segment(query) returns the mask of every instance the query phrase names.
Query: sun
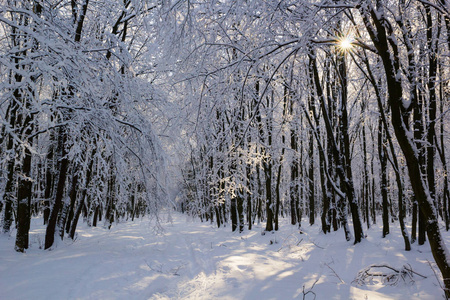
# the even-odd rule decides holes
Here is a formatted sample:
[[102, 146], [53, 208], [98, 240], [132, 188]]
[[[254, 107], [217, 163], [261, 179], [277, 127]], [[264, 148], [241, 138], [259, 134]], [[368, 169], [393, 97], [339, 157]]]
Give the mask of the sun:
[[353, 40], [352, 38], [348, 36], [345, 36], [337, 40], [337, 46], [339, 49], [340, 50], [344, 52], [347, 52], [353, 49]]
[[350, 39], [351, 38], [346, 37], [340, 41], [340, 47], [345, 50], [345, 49], [349, 49], [353, 47], [352, 43]]

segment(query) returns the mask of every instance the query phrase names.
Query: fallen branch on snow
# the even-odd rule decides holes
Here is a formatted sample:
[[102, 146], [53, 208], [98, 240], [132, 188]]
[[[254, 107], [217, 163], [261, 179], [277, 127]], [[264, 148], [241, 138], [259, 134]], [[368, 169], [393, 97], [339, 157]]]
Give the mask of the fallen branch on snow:
[[309, 290], [305, 292], [305, 285], [303, 285], [303, 291], [302, 289], [303, 296], [303, 300], [306, 300], [306, 296], [311, 293], [312, 294], [314, 298], [313, 299], [315, 300], [316, 298], [316, 293], [312, 291], [315, 285], [318, 281], [320, 279], [316, 279], [316, 281], [314, 282]]
[[371, 265], [360, 271], [353, 282], [359, 285], [365, 285], [373, 283], [374, 279], [378, 278], [382, 283], [393, 286], [398, 284], [401, 278], [404, 282], [408, 282], [410, 283], [414, 282], [413, 276], [415, 275], [419, 276], [423, 278], [427, 278], [427, 277], [416, 272], [411, 269], [413, 268], [409, 265], [404, 265], [401, 269], [397, 269], [391, 266], [387, 265]]

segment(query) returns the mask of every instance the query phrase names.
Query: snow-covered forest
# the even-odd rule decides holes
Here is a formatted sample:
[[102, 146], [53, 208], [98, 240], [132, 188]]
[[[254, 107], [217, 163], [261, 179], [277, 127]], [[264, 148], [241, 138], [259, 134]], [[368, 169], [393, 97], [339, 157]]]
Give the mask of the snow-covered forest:
[[[276, 259], [283, 259], [290, 269], [295, 258], [305, 262], [304, 256], [291, 252], [279, 257], [272, 252], [289, 249], [314, 255], [308, 269], [328, 267], [339, 285], [369, 285], [376, 277], [399, 283], [398, 276], [411, 278], [413, 287], [400, 292], [393, 287], [369, 296], [377, 298], [425, 297], [420, 299], [450, 298], [450, 203], [450, 190], [447, 174], [450, 146], [450, 0], [442, 0], [118, 0], [0, 0], [0, 208], [1, 217], [0, 256], [16, 263], [0, 263], [0, 272], [10, 273], [17, 262], [49, 259], [57, 251], [87, 251], [79, 245], [97, 233], [99, 242], [110, 237], [107, 232], [114, 232], [115, 240], [107, 245], [120, 248], [130, 241], [119, 237], [129, 235], [156, 243], [177, 243], [180, 239], [157, 240], [171, 229], [192, 237], [184, 240], [190, 253], [199, 250], [188, 243], [212, 248], [201, 250], [202, 263], [191, 254], [190, 267], [181, 262], [164, 270], [164, 264], [144, 263], [151, 272], [179, 277], [184, 269], [194, 279], [204, 268], [206, 275], [218, 271], [213, 265], [224, 264], [212, 250], [230, 242], [234, 255], [256, 243], [282, 244], [266, 252], [278, 274], [284, 274]], [[382, 245], [391, 257], [367, 263], [366, 258], [346, 269], [345, 276], [329, 262], [321, 261], [311, 248], [326, 249], [339, 256], [350, 248], [358, 257], [367, 258], [372, 250], [368, 245]], [[264, 294], [186, 294], [182, 287], [196, 289], [180, 280], [175, 294], [159, 288], [131, 296], [140, 299], [193, 298], [264, 298]], [[296, 282], [283, 280], [281, 299], [316, 297], [313, 287], [321, 281]], [[130, 298], [125, 295], [71, 293], [56, 298]], [[365, 293], [350, 294], [339, 289], [321, 296], [362, 299]], [[435, 282], [419, 283], [426, 260]], [[211, 239], [197, 244], [197, 230]], [[11, 299], [27, 297], [12, 290], [8, 290]], [[23, 267], [21, 277], [37, 270]], [[155, 281], [157, 286], [166, 284], [160, 275]], [[261, 246], [252, 254], [264, 256]], [[206, 278], [227, 283], [224, 277]], [[400, 256], [403, 265], [392, 266]], [[230, 238], [246, 241], [239, 245]], [[135, 231], [134, 224], [146, 227]], [[296, 291], [290, 295], [285, 285]], [[224, 239], [223, 245], [212, 232]], [[112, 250], [92, 247], [99, 252]], [[386, 240], [397, 246], [388, 248]], [[343, 260], [335, 266], [346, 267]]]

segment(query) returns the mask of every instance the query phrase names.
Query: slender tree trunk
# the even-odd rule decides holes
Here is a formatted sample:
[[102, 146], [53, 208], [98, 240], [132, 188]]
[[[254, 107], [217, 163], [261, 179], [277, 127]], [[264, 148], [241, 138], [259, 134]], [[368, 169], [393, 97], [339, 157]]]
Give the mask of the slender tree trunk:
[[249, 192], [247, 192], [247, 214], [248, 230], [252, 230], [253, 218], [252, 195], [250, 191], [253, 189], [253, 181], [250, 168], [248, 165], [246, 169], [247, 175]]
[[383, 125], [381, 119], [379, 120], [378, 143], [378, 148], [380, 164], [381, 174], [381, 179], [380, 186], [382, 198], [382, 215], [383, 225], [382, 234], [383, 238], [387, 236], [390, 232], [389, 227], [389, 205], [387, 187], [387, 160], [385, 146], [386, 142]]
[[[12, 224], [13, 218], [13, 203], [14, 195], [15, 161], [15, 154], [16, 150], [14, 146], [14, 140], [12, 135], [8, 134], [7, 140], [6, 151], [10, 154], [7, 160], [6, 167], [6, 183], [4, 192], [3, 197], [4, 205], [3, 228], [3, 232], [8, 233]], [[14, 100], [8, 109], [9, 113], [9, 125], [11, 128], [15, 128], [16, 120], [16, 116], [18, 105]]]
[[346, 187], [346, 194], [349, 198], [350, 212], [351, 210], [355, 237], [355, 243], [359, 243], [364, 237], [362, 224], [359, 211], [359, 204], [354, 187], [351, 163], [350, 143], [350, 139], [348, 131], [349, 125], [347, 107], [347, 71], [346, 67], [345, 56], [343, 56], [341, 61], [338, 66], [341, 82], [341, 122], [341, 131], [344, 150], [344, 161], [343, 166], [345, 169], [345, 180], [344, 184]]
[[[368, 170], [367, 155], [367, 145], [366, 138], [365, 119], [364, 121], [363, 119], [361, 131], [362, 129], [362, 138], [363, 162], [363, 180], [364, 184], [362, 188], [363, 199], [364, 205], [365, 203], [364, 209], [365, 207], [364, 213], [366, 221], [367, 227], [369, 230], [370, 228], [370, 203], [371, 203], [369, 195], [369, 191], [370, 187]], [[363, 113], [365, 110], [365, 103], [363, 107]]]
[[[49, 221], [47, 226], [45, 238], [45, 249], [49, 248], [53, 245], [58, 215], [61, 208], [67, 172], [68, 165], [68, 161], [67, 154], [63, 145], [62, 153], [61, 157], [62, 157], [61, 163], [60, 165], [59, 176], [54, 203], [52, 209]], [[63, 140], [66, 140], [64, 132], [63, 134]]]
[[279, 218], [280, 210], [281, 196], [280, 189], [281, 179], [282, 173], [281, 175], [282, 169], [282, 163], [284, 152], [284, 147], [280, 158], [280, 163], [278, 167], [276, 186], [275, 190], [276, 192], [276, 201], [275, 208], [274, 223], [275, 227], [274, 228], [277, 232], [279, 228]]
[[325, 168], [324, 155], [320, 155], [320, 176], [322, 188], [322, 203], [323, 201], [322, 208], [321, 220], [322, 228], [322, 232], [326, 234], [326, 233], [330, 232], [330, 200], [331, 200], [328, 193], [327, 183], [325, 179], [325, 172], [326, 172]]
[[53, 192], [54, 172], [53, 168], [54, 166], [54, 146], [52, 142], [54, 138], [54, 134], [50, 132], [50, 141], [51, 145], [50, 146], [46, 157], [47, 161], [46, 172], [46, 184], [44, 194], [44, 208], [43, 215], [44, 225], [48, 224], [51, 209], [50, 208], [50, 200], [52, 197]]
[[312, 133], [310, 134], [309, 149], [308, 153], [309, 161], [308, 182], [308, 190], [309, 210], [309, 224], [312, 225], [315, 223], [315, 190], [314, 169], [314, 138]]
[[[82, 190], [79, 202], [71, 223], [70, 227], [70, 231], [68, 232], [70, 239], [74, 239], [78, 221], [82, 211], [87, 193], [87, 188], [88, 190], [91, 180], [92, 176], [95, 157], [97, 150], [94, 143], [94, 147], [89, 158], [89, 164], [86, 173], [85, 185]], [[101, 216], [100, 205], [96, 205], [95, 211], [93, 219], [93, 226], [95, 227], [97, 223], [97, 217], [100, 212], [100, 220]]]
[[[69, 194], [70, 201], [70, 205], [68, 209], [68, 214], [67, 219], [65, 222], [65, 232], [68, 233], [70, 232], [70, 226], [71, 226], [74, 215], [74, 210], [77, 196], [78, 180], [78, 174], [74, 174], [73, 173], [71, 186]], [[63, 232], [60, 233], [63, 235]], [[76, 172], [76, 170], [73, 171]]]
[[[24, 152], [21, 169], [21, 173], [18, 178], [17, 207], [17, 230], [15, 246], [15, 250], [19, 252], [24, 252], [24, 249], [28, 249], [29, 239], [29, 233], [31, 217], [31, 202], [32, 192], [31, 169], [31, 161], [32, 157], [30, 149], [28, 147], [24, 147]], [[31, 134], [33, 130], [32, 119], [31, 115], [27, 114], [24, 119], [23, 126], [25, 130], [22, 138], [27, 141], [28, 145], [31, 147], [33, 143], [32, 138], [28, 138]], [[29, 107], [29, 104], [25, 105]]]
[[[300, 174], [299, 175], [300, 181], [298, 184], [300, 185], [299, 189], [299, 193], [295, 205], [297, 209], [297, 218], [298, 228], [301, 228], [301, 226], [303, 211], [304, 205], [303, 207], [304, 187], [304, 168], [302, 163], [303, 161], [303, 139], [301, 139], [300, 142], [300, 147], [299, 170]], [[300, 124], [303, 124], [302, 117], [300, 119]]]
[[[273, 225], [273, 212], [272, 207], [273, 203], [272, 194], [272, 163], [268, 161], [263, 163], [264, 167], [265, 180], [266, 194], [266, 202], [265, 200], [266, 206], [266, 231], [272, 231], [274, 230]], [[266, 158], [269, 159], [271, 158]]]
[[[440, 33], [441, 22], [438, 17], [438, 24], [433, 24], [431, 10], [429, 5], [424, 5], [426, 14], [427, 30], [426, 28], [427, 35], [428, 57], [429, 57], [428, 70], [428, 79], [427, 86], [429, 98], [428, 105], [427, 136], [427, 146], [426, 150], [427, 160], [427, 176], [430, 195], [434, 200], [436, 209], [438, 208], [436, 199], [435, 182], [435, 166], [434, 162], [435, 154], [435, 138], [436, 134], [435, 129], [437, 105], [436, 94], [437, 59], [437, 45]], [[436, 39], [433, 36], [433, 29], [437, 28], [438, 33]]]
[[230, 205], [230, 209], [232, 226], [232, 232], [236, 231], [237, 227], [238, 220], [237, 215], [237, 196], [233, 196], [231, 199]]
[[[425, 132], [423, 124], [423, 107], [424, 97], [423, 92], [420, 92], [418, 98], [417, 104], [414, 108], [414, 136], [418, 150], [418, 157], [421, 174], [426, 174], [426, 149], [424, 144], [425, 136]], [[418, 244], [423, 245], [426, 240], [426, 226], [425, 217], [420, 207], [420, 201], [416, 200], [418, 207]], [[414, 196], [417, 197], [417, 195]]]
[[239, 188], [237, 200], [237, 208], [239, 227], [239, 231], [241, 234], [244, 230], [244, 215], [243, 211], [244, 197], [244, 192], [242, 187], [240, 188]]
[[[440, 147], [438, 150], [439, 155], [442, 165], [444, 173], [443, 176], [444, 185], [443, 190], [443, 218], [445, 223], [446, 231], [449, 231], [450, 227], [450, 216], [449, 212], [450, 204], [450, 194], [448, 180], [448, 170], [447, 166], [444, 139], [444, 122], [443, 118], [440, 118]], [[440, 88], [439, 89], [440, 115], [443, 116], [444, 112], [444, 87], [443, 80], [442, 67], [439, 63], [439, 72], [440, 76], [439, 84]], [[438, 141], [436, 141], [436, 145], [439, 145]]]

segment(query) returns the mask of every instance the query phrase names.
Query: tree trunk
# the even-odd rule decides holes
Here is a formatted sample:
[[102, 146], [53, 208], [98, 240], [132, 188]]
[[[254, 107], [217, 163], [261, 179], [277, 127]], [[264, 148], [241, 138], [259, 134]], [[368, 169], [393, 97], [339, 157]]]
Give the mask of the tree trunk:
[[46, 157], [47, 161], [46, 172], [46, 185], [44, 193], [44, 211], [43, 213], [44, 225], [48, 224], [48, 222], [50, 215], [50, 200], [52, 196], [53, 192], [54, 172], [53, 168], [54, 166], [54, 145], [52, 145], [52, 141], [54, 138], [54, 134], [50, 133], [50, 140], [51, 146], [50, 144], [49, 149]]
[[[237, 197], [239, 196], [232, 196], [230, 204], [230, 209], [232, 228], [232, 232], [236, 231], [238, 223], [237, 210]], [[237, 194], [237, 191], [236, 192]]]
[[[15, 153], [14, 144], [14, 140], [12, 135], [8, 133], [6, 151], [11, 153], [7, 160], [6, 167], [6, 183], [4, 192], [3, 197], [4, 205], [3, 228], [3, 232], [8, 233], [10, 229], [13, 219], [13, 204], [14, 194], [15, 162], [15, 155], [12, 153]], [[16, 119], [16, 115], [18, 107], [17, 103], [12, 103], [9, 110], [9, 124], [11, 128], [15, 128]]]
[[239, 231], [241, 234], [244, 230], [244, 215], [243, 211], [244, 195], [243, 188], [240, 188], [238, 192], [237, 203], [237, 208], [239, 227]]
[[383, 125], [381, 119], [379, 120], [378, 143], [378, 150], [380, 163], [381, 179], [380, 186], [382, 198], [382, 216], [383, 224], [382, 235], [384, 239], [389, 233], [389, 206], [387, 186], [387, 160], [385, 146], [386, 142]]
[[[15, 246], [15, 250], [19, 252], [24, 252], [24, 249], [28, 249], [29, 239], [29, 233], [31, 217], [32, 182], [30, 178], [31, 170], [31, 152], [29, 148], [25, 146], [23, 150], [24, 154], [22, 163], [21, 172], [18, 182], [17, 203], [17, 230]], [[25, 131], [22, 138], [27, 141], [29, 146], [32, 147], [32, 139], [28, 138], [31, 134], [33, 130], [32, 121], [32, 117], [28, 114], [25, 118], [23, 125]]]
[[253, 186], [253, 175], [252, 177], [250, 166], [247, 166], [246, 170], [248, 183], [248, 188], [249, 190], [246, 195], [247, 197], [247, 214], [248, 230], [252, 230], [253, 218], [252, 195], [251, 190], [252, 192]]
[[[73, 173], [71, 186], [69, 194], [70, 201], [70, 205], [68, 209], [68, 214], [67, 219], [65, 222], [65, 232], [68, 233], [70, 232], [70, 227], [73, 219], [77, 193], [78, 185], [78, 174], [74, 174]], [[62, 236], [60, 237], [63, 237], [63, 232], [61, 232]], [[74, 173], [78, 171], [74, 170]]]
[[312, 225], [315, 223], [315, 190], [314, 169], [314, 138], [312, 133], [310, 134], [309, 149], [308, 153], [309, 161], [308, 182], [308, 190], [309, 210], [309, 224]]
[[291, 149], [293, 150], [294, 156], [293, 160], [290, 166], [290, 170], [291, 180], [289, 193], [290, 195], [290, 204], [291, 224], [296, 225], [298, 221], [297, 218], [297, 211], [298, 207], [297, 206], [299, 194], [298, 187], [298, 172], [297, 149], [298, 151], [297, 144], [297, 136], [295, 128], [293, 127], [290, 132], [291, 136]]
[[[370, 187], [368, 170], [367, 155], [366, 129], [365, 128], [365, 119], [364, 121], [363, 119], [361, 131], [362, 130], [362, 146], [363, 154], [362, 152], [363, 158], [363, 183], [362, 191], [364, 207], [364, 213], [366, 221], [367, 227], [369, 230], [370, 228], [370, 217], [369, 213], [370, 209], [370, 205], [371, 201], [369, 195], [369, 191]], [[364, 113], [365, 111], [365, 104], [364, 104], [362, 109]], [[364, 119], [364, 114], [363, 117]]]
[[[68, 164], [68, 160], [66, 156], [67, 154], [63, 146], [61, 158], [62, 156], [59, 173], [57, 188], [54, 202], [49, 221], [46, 229], [45, 242], [45, 249], [49, 248], [53, 245], [58, 215], [61, 208], [67, 172]], [[64, 142], [66, 140], [65, 133], [62, 133]]]
[[[432, 19], [431, 10], [429, 5], [424, 5], [426, 14], [427, 31], [427, 41], [429, 62], [428, 65], [428, 79], [427, 86], [429, 99], [428, 104], [427, 135], [427, 173], [428, 185], [431, 198], [434, 199], [436, 209], [438, 209], [436, 198], [435, 183], [435, 166], [434, 162], [435, 154], [435, 138], [436, 134], [435, 129], [437, 105], [436, 94], [437, 59], [437, 45], [441, 29], [441, 25], [440, 18], [438, 18], [438, 24], [433, 25]], [[435, 39], [432, 32], [435, 27], [437, 30], [437, 36]]]
[[[274, 230], [273, 225], [273, 218], [272, 201], [273, 203], [272, 194], [272, 163], [270, 162], [265, 162], [263, 163], [264, 167], [265, 180], [266, 192], [266, 226], [265, 230], [270, 231]], [[269, 159], [271, 158], [267, 158], [267, 160]]]

